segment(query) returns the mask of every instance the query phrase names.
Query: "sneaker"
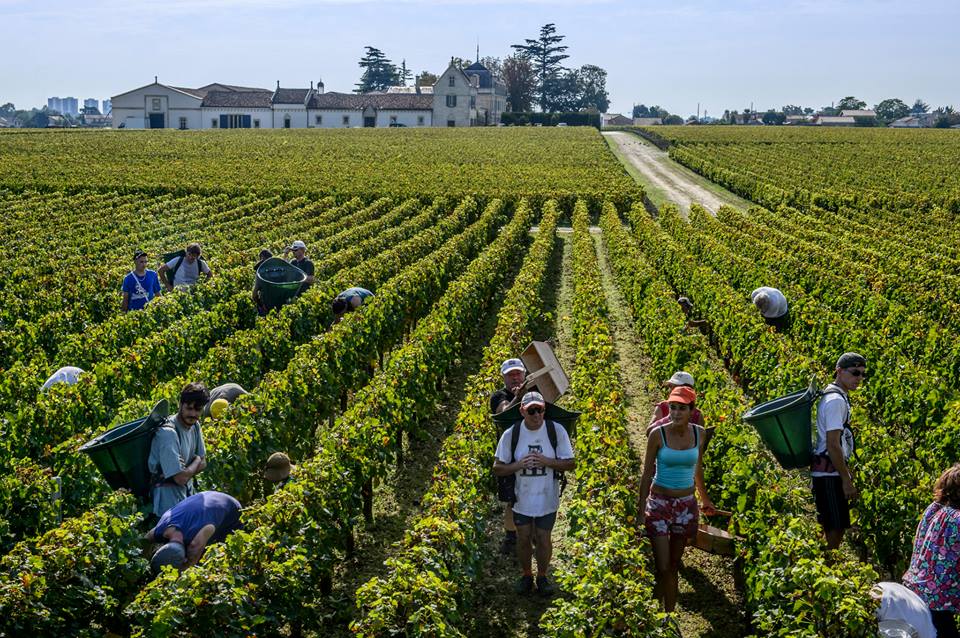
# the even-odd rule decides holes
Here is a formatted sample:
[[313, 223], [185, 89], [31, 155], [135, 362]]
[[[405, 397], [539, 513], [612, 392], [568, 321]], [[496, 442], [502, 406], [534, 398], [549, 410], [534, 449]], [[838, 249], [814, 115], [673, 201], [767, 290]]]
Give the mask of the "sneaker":
[[553, 594], [555, 590], [554, 586], [549, 580], [546, 576], [537, 576], [536, 581], [536, 585], [539, 593], [544, 596], [549, 596]]
[[534, 583], [534, 578], [530, 575], [524, 575], [516, 582], [515, 589], [516, 593], [521, 594], [529, 593], [533, 591]]
[[501, 554], [505, 556], [510, 556], [515, 554], [516, 550], [517, 539], [516, 536], [511, 536], [507, 535], [502, 542], [500, 549]]

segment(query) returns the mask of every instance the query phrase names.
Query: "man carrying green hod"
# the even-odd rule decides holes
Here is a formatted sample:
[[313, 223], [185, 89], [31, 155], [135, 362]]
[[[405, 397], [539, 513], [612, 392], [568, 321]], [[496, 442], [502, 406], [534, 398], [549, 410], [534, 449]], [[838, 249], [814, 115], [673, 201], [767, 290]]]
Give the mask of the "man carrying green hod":
[[834, 381], [824, 389], [817, 410], [817, 438], [811, 469], [813, 489], [819, 521], [824, 530], [829, 550], [837, 549], [841, 543], [846, 529], [850, 527], [850, 516], [849, 503], [859, 495], [848, 463], [856, 445], [850, 423], [851, 410], [848, 393], [857, 389], [866, 376], [866, 358], [857, 353], [849, 352], [842, 355], [836, 363]]
[[158, 273], [164, 285], [168, 291], [172, 291], [175, 287], [189, 287], [197, 283], [201, 274], [205, 275], [206, 279], [212, 278], [213, 274], [206, 262], [202, 257], [202, 250], [199, 243], [194, 242], [187, 245], [184, 254], [176, 256], [166, 263], [160, 266]]
[[148, 462], [148, 469], [151, 475], [153, 511], [159, 517], [172, 507], [195, 493], [193, 478], [206, 468], [206, 450], [199, 421], [202, 413], [209, 400], [209, 393], [202, 383], [194, 382], [186, 385], [181, 392], [177, 414], [168, 418], [157, 430], [152, 441]]

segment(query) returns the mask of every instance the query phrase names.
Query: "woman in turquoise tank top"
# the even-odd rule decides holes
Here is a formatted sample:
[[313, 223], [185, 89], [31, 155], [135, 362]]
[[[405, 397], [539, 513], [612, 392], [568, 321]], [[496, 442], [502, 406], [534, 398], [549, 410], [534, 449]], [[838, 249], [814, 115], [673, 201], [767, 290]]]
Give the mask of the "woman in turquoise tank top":
[[676, 604], [678, 588], [678, 573], [682, 555], [689, 538], [695, 537], [698, 528], [700, 507], [697, 502], [697, 493], [702, 501], [702, 511], [708, 515], [717, 511], [706, 492], [703, 475], [702, 458], [705, 447], [704, 428], [689, 421], [697, 394], [691, 387], [676, 387], [668, 397], [670, 422], [651, 431], [648, 438], [640, 490], [641, 521], [653, 546], [655, 565], [655, 594], [663, 603], [665, 612], [672, 612]]

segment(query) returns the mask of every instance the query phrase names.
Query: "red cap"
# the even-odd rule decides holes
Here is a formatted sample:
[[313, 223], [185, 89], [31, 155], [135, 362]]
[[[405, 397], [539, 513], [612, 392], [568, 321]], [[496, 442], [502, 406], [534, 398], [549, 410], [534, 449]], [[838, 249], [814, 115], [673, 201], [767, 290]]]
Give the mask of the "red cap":
[[668, 402], [673, 402], [687, 404], [693, 404], [696, 400], [696, 392], [692, 388], [684, 386], [679, 386], [672, 390], [668, 398]]

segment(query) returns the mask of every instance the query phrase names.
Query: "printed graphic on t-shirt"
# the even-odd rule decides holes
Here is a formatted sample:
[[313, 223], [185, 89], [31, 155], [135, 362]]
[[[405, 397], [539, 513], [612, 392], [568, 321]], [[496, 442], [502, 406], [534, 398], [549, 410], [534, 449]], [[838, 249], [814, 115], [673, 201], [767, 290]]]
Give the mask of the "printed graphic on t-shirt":
[[[524, 468], [521, 472], [521, 476], [528, 476], [532, 477], [537, 476], [546, 476], [547, 472], [547, 468], [545, 466], [538, 468], [529, 468], [531, 469]], [[528, 445], [528, 454], [538, 453], [542, 455], [543, 451], [542, 445], [536, 444], [538, 445]]]

